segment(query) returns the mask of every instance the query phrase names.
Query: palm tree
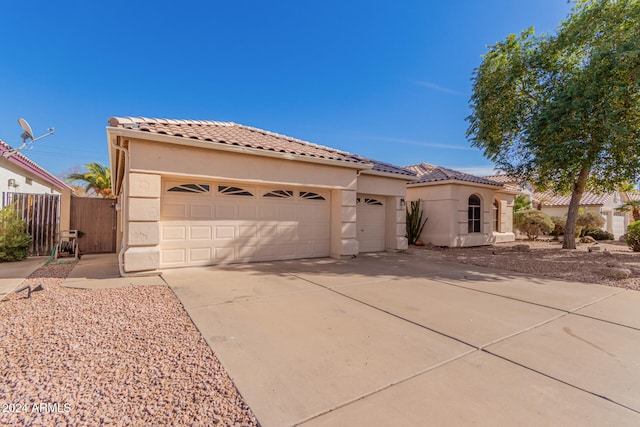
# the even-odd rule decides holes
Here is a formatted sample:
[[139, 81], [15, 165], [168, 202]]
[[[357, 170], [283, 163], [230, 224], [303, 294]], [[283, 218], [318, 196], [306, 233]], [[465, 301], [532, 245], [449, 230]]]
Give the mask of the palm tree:
[[640, 220], [640, 199], [638, 200], [629, 200], [623, 203], [620, 207], [616, 208], [617, 211], [622, 212], [631, 212], [635, 222]]
[[111, 190], [111, 172], [109, 168], [97, 162], [92, 162], [84, 166], [86, 173], [75, 173], [69, 174], [66, 178], [67, 182], [72, 183], [75, 181], [82, 181], [85, 185], [85, 189], [89, 195], [92, 193], [98, 197], [109, 198], [114, 197]]

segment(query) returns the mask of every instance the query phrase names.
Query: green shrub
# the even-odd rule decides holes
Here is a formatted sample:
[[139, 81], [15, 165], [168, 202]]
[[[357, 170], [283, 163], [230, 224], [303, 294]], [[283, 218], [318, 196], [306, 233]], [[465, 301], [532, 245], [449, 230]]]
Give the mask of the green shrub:
[[632, 223], [627, 227], [627, 233], [625, 234], [625, 238], [626, 242], [631, 249], [635, 252], [640, 252], [640, 221], [636, 221]]
[[421, 233], [428, 219], [429, 218], [425, 218], [422, 222], [423, 213], [420, 207], [420, 200], [415, 201], [411, 201], [409, 206], [406, 207], [406, 227], [408, 243], [413, 245], [418, 240]]
[[31, 237], [26, 231], [26, 222], [20, 219], [13, 204], [0, 209], [0, 262], [20, 261], [26, 258], [28, 254], [28, 249], [31, 242]]
[[589, 229], [584, 232], [584, 236], [588, 236], [593, 238], [596, 240], [614, 240], [614, 235], [611, 233], [601, 229]]
[[554, 228], [551, 233], [553, 236], [557, 236], [564, 235], [565, 231], [566, 223], [566, 217], [552, 216], [551, 219], [554, 224]]
[[554, 223], [547, 214], [539, 210], [529, 209], [530, 210], [519, 211], [514, 214], [514, 226], [520, 231], [526, 234], [529, 240], [534, 240], [542, 234], [551, 232], [554, 228]]
[[598, 213], [592, 212], [585, 212], [580, 209], [577, 219], [576, 223], [577, 229], [579, 229], [583, 232], [577, 236], [585, 235], [587, 230], [600, 229], [604, 226], [605, 220], [603, 216]]
[[531, 209], [531, 202], [523, 195], [516, 195], [514, 199], [514, 206], [513, 208], [514, 212]]

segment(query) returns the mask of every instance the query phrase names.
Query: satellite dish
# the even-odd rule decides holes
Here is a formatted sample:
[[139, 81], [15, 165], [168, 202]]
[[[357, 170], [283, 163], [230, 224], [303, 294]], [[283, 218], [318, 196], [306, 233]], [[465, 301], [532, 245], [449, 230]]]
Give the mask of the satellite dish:
[[[39, 137], [35, 138], [32, 130], [30, 126], [26, 120], [22, 118], [18, 118], [18, 122], [23, 130], [23, 132], [21, 136], [22, 140], [22, 144], [20, 147], [3, 152], [2, 155], [4, 158], [8, 158], [23, 149], [28, 149], [32, 148], [32, 144], [36, 141], [50, 135], [54, 133], [54, 128], [49, 128], [47, 133]], [[30, 144], [27, 148], [27, 140], [31, 140]]]
[[26, 139], [30, 139], [32, 140], [34, 139], [33, 132], [30, 126], [26, 120], [22, 118], [18, 118], [18, 121], [24, 132], [21, 136], [23, 140], [23, 143]]

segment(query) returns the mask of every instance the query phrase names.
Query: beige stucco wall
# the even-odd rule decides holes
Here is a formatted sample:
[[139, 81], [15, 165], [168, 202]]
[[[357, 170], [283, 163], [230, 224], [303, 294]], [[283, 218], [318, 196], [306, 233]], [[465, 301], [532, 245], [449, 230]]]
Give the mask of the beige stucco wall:
[[[498, 192], [494, 189], [468, 185], [447, 183], [449, 184], [427, 185], [407, 188], [407, 203], [420, 199], [424, 214], [428, 219], [420, 238], [425, 243], [431, 243], [437, 246], [447, 246], [451, 247], [488, 245], [493, 243], [515, 240], [512, 224], [513, 195]], [[473, 193], [481, 199], [481, 210], [482, 220], [480, 233], [468, 233], [468, 199]], [[500, 205], [500, 231], [494, 230], [494, 202], [497, 198]]]
[[387, 207], [385, 228], [387, 250], [406, 250], [404, 207], [400, 203], [405, 196], [406, 182], [404, 178], [391, 178], [357, 173], [355, 168], [269, 157], [185, 146], [174, 145], [141, 140], [130, 140], [129, 144], [130, 164], [126, 189], [129, 197], [120, 200], [123, 208], [119, 217], [120, 237], [125, 239], [124, 268], [127, 273], [159, 269], [159, 245], [161, 181], [166, 178], [197, 177], [230, 181], [326, 188], [331, 190], [331, 232], [330, 255], [336, 257], [356, 255], [359, 250], [356, 234], [356, 194], [362, 190], [385, 197]]
[[327, 188], [356, 188], [356, 169], [290, 160], [201, 148], [166, 144], [139, 140], [135, 140], [130, 143], [130, 170], [134, 171], [158, 173], [163, 175], [198, 176], [229, 181], [281, 184]]
[[379, 176], [364, 172], [358, 176], [357, 187], [358, 194], [366, 194], [385, 199], [385, 249], [388, 251], [395, 251], [404, 250], [408, 247], [406, 235], [406, 219], [405, 208], [402, 201], [406, 199], [406, 177], [398, 176], [398, 179]]
[[160, 251], [159, 247], [160, 233], [160, 212], [161, 176], [157, 174], [129, 173], [127, 186], [128, 194], [128, 204], [125, 211], [126, 215], [123, 225], [126, 229], [125, 238], [128, 246], [124, 254], [124, 272], [137, 272], [158, 269], [160, 264]]

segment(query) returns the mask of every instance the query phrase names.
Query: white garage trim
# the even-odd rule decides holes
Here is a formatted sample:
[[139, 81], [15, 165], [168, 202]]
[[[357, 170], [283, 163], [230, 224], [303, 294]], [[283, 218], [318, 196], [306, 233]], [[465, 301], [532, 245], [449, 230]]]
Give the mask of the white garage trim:
[[359, 243], [359, 252], [373, 252], [385, 250], [385, 221], [386, 215], [385, 198], [381, 196], [358, 194], [356, 199], [357, 213], [357, 218], [356, 222], [357, 228], [357, 239]]
[[228, 183], [180, 180], [182, 181], [164, 181], [161, 202], [160, 268], [274, 260], [330, 256], [330, 195], [328, 191], [296, 187], [243, 185], [239, 183]]

